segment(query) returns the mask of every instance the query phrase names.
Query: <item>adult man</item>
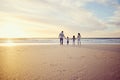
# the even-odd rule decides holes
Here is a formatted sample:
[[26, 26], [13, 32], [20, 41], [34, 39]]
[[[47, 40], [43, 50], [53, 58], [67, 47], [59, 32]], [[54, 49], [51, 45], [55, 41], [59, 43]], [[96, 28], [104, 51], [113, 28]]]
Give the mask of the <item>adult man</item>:
[[64, 37], [64, 32], [62, 30], [61, 33], [59, 35], [60, 41], [60, 45], [63, 45], [63, 39], [65, 36]]

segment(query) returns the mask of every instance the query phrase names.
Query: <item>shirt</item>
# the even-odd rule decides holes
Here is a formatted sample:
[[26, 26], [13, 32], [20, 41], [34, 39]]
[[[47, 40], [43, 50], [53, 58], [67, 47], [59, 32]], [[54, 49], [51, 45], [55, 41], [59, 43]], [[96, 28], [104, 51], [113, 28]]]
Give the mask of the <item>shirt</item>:
[[60, 38], [64, 38], [64, 34], [61, 32], [59, 35]]
[[78, 34], [77, 39], [80, 40], [81, 36], [80, 37]]

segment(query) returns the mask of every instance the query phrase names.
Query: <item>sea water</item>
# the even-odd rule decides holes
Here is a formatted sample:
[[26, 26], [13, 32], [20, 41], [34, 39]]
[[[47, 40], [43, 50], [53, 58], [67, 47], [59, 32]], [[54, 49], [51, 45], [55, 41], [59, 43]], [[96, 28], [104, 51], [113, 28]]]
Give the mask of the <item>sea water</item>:
[[[30, 38], [26, 39], [8, 39], [10, 40], [14, 43], [30, 43], [41, 44], [45, 45], [43, 44], [49, 44], [54, 45], [55, 44], [59, 44], [60, 40], [59, 42], [59, 39], [55, 38]], [[120, 44], [120, 38], [82, 38], [81, 40], [81, 44]], [[6, 43], [8, 41], [6, 40], [0, 40], [0, 44]], [[65, 40], [67, 39], [64, 39], [64, 43], [65, 45], [67, 41]], [[72, 40], [71, 38], [69, 43], [72, 44]], [[77, 41], [76, 39], [76, 43], [77, 45]]]

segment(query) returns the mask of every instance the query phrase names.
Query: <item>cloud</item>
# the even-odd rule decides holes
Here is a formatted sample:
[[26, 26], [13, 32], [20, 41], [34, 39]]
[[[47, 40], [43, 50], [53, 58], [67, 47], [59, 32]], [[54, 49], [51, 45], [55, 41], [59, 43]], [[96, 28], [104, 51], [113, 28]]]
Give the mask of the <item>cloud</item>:
[[[62, 30], [62, 29], [66, 31], [68, 35], [71, 31], [71, 34], [78, 32], [81, 32], [86, 35], [85, 33], [87, 32], [89, 33], [93, 33], [92, 35], [94, 36], [94, 33], [101, 31], [106, 30], [108, 27], [108, 23], [104, 21], [103, 21], [88, 10], [83, 7], [86, 5], [90, 2], [97, 2], [103, 4], [108, 4], [108, 1], [110, 5], [111, 4], [113, 3], [110, 3], [110, 0], [20, 0], [1, 0], [0, 3], [0, 15], [3, 16], [7, 16], [5, 15], [12, 16], [19, 19], [21, 24], [24, 26], [27, 32], [31, 32], [35, 34], [33, 35], [37, 35], [40, 32], [47, 35], [48, 33], [55, 36], [57, 35], [53, 33], [57, 33], [57, 31]], [[115, 24], [115, 23], [119, 24], [119, 9], [115, 12], [115, 16], [111, 18], [113, 20], [110, 22]], [[5, 18], [3, 17], [0, 19], [1, 21]], [[97, 35], [96, 33], [95, 35]], [[27, 30], [28, 29], [30, 30]]]
[[109, 18], [111, 19], [108, 21], [112, 24], [114, 24], [116, 26], [120, 26], [120, 6], [119, 6], [116, 11], [115, 11], [113, 16]]

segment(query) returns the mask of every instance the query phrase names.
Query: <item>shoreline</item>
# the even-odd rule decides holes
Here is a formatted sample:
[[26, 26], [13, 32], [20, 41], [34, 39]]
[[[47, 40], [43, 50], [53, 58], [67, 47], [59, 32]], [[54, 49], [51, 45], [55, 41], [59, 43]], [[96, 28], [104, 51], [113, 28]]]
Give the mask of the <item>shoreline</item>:
[[[20, 44], [20, 43], [22, 44], [25, 43], [23, 44], [28, 43], [33, 44], [31, 43], [37, 44], [41, 44], [48, 45], [46, 44], [50, 45], [54, 45], [59, 44], [59, 39], [8, 39], [4, 40], [0, 40], [0, 44], [3, 43], [8, 43], [9, 42], [16, 43]], [[96, 39], [89, 39], [85, 38], [87, 39], [81, 39], [81, 43], [84, 44], [120, 44], [120, 39], [119, 38], [113, 39], [112, 38], [110, 39], [111, 38], [107, 39], [103, 39], [105, 38], [99, 39], [100, 38]], [[72, 40], [69, 40], [69, 43], [70, 45], [74, 43], [73, 42]], [[67, 44], [65, 38], [64, 40], [64, 44]], [[77, 44], [77, 39], [75, 43]]]
[[[58, 46], [56, 45], [60, 46], [58, 45], [63, 46], [74, 46], [72, 43], [68, 45], [66, 43], [62, 45], [61, 45], [58, 43], [18, 43], [14, 42], [16, 43], [13, 42], [12, 44], [15, 44], [16, 46], [19, 45], [17, 46], [22, 45], [42, 45], [40, 46], [44, 45], [48, 46], [47, 45], [49, 46], [50, 44], [51, 46], [53, 45], [56, 46], [54, 45]], [[83, 43], [82, 42], [81, 47], [83, 45], [120, 45], [120, 42], [119, 44], [117, 43]], [[7, 42], [3, 43], [0, 43], [0, 46], [3, 46], [8, 44], [10, 43], [5, 43]], [[80, 46], [80, 45], [75, 44], [75, 46]]]

